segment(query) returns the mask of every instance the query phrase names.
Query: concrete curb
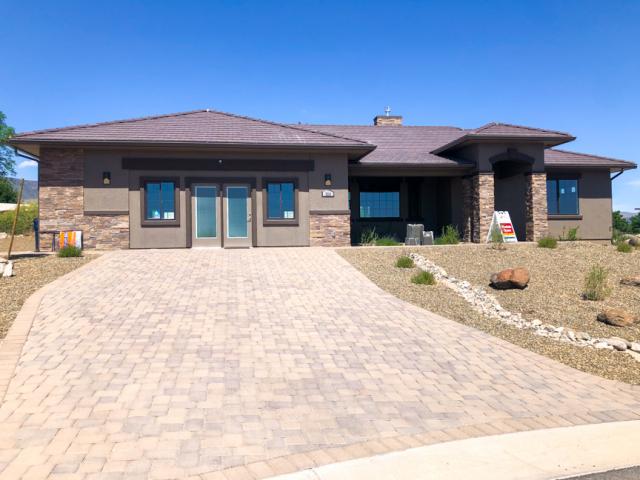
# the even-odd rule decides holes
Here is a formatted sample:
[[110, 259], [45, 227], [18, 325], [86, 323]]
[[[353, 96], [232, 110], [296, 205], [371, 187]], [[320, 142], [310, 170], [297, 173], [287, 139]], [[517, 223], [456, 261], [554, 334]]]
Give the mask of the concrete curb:
[[640, 452], [634, 447], [640, 440], [640, 420], [563, 428], [548, 429], [468, 439], [422, 447], [312, 468], [271, 478], [275, 480], [334, 480], [346, 478], [353, 479], [379, 480], [428, 478], [432, 480], [468, 479], [481, 480], [550, 480], [618, 469], [640, 464]]
[[3, 401], [5, 396], [21, 355], [22, 350], [32, 326], [42, 300], [47, 293], [79, 272], [83, 271], [101, 261], [108, 254], [103, 254], [88, 263], [64, 275], [45, 285], [33, 293], [24, 303], [4, 339], [0, 340], [0, 405]]

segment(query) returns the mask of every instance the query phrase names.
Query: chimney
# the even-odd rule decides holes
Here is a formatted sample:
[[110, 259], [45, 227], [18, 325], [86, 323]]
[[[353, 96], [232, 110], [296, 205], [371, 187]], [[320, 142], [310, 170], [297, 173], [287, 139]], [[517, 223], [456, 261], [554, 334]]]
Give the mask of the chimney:
[[374, 126], [402, 126], [402, 122], [403, 116], [391, 116], [390, 114], [391, 108], [387, 106], [385, 109], [385, 115], [378, 115], [374, 117]]

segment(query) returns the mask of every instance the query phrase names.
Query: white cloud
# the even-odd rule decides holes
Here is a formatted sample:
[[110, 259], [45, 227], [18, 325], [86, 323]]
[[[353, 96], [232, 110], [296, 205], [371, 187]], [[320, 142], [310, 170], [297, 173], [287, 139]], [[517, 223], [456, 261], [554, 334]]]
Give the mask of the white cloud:
[[638, 180], [634, 180], [627, 182], [627, 184], [633, 186], [640, 187], [640, 179]]
[[19, 168], [31, 168], [37, 166], [38, 164], [36, 161], [32, 160], [23, 160], [16, 166]]

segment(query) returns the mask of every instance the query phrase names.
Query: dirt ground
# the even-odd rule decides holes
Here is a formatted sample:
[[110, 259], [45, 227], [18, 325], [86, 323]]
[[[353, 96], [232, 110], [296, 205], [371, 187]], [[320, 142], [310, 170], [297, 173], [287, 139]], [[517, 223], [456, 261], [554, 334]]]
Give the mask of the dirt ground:
[[[13, 252], [19, 252], [34, 251], [35, 247], [35, 237], [32, 235], [16, 235], [12, 249]], [[4, 239], [0, 239], [0, 257], [6, 258], [7, 251], [9, 246], [10, 236]]]
[[[604, 306], [620, 306], [640, 316], [640, 288], [619, 285], [620, 278], [627, 275], [640, 275], [640, 251], [626, 254], [617, 252], [613, 246], [581, 242], [562, 242], [557, 249], [543, 249], [531, 244], [512, 245], [503, 250], [493, 250], [490, 246], [470, 244], [432, 247], [356, 248], [337, 250], [340, 254], [382, 288], [403, 299], [444, 316], [487, 332], [523, 347], [555, 359], [575, 368], [609, 378], [640, 385], [640, 364], [626, 354], [578, 347], [537, 336], [480, 315], [471, 309], [468, 304], [448, 288], [438, 285], [431, 287], [411, 284], [410, 278], [418, 270], [395, 268], [395, 260], [402, 254], [417, 252], [444, 268], [450, 274], [490, 290], [506, 309], [523, 314], [527, 318], [586, 332], [599, 337], [617, 336], [632, 340], [640, 340], [640, 327], [621, 328], [604, 325], [596, 320], [596, 315]], [[602, 265], [609, 270], [609, 283], [612, 289], [611, 296], [601, 302], [582, 300], [584, 277], [591, 266], [596, 264]], [[527, 267], [531, 274], [531, 281], [526, 290], [494, 291], [488, 286], [491, 273], [515, 266]]]

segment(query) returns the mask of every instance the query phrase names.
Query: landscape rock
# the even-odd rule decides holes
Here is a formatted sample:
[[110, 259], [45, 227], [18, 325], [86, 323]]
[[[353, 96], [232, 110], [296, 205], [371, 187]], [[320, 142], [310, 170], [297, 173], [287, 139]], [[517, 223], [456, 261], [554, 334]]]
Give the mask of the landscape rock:
[[640, 246], [640, 236], [630, 236], [628, 239], [628, 243], [633, 246], [636, 247]]
[[530, 279], [530, 275], [527, 269], [520, 267], [512, 269], [506, 269], [492, 275], [490, 282], [492, 287], [499, 290], [516, 288], [519, 289], [523, 289], [527, 287]]
[[13, 276], [13, 262], [11, 261], [7, 261], [6, 263], [2, 263], [3, 269], [2, 277], [9, 277]]
[[640, 286], [640, 275], [636, 276], [633, 276], [625, 277], [620, 280], [620, 284], [624, 285], [633, 286]]
[[598, 321], [614, 326], [619, 327], [627, 327], [632, 325], [638, 321], [637, 317], [632, 314], [631, 313], [619, 308], [610, 308], [606, 309], [597, 316]]
[[631, 342], [629, 349], [635, 352], [640, 353], [640, 343], [635, 342]]
[[607, 343], [617, 350], [619, 351], [623, 351], [627, 350], [627, 342], [624, 340], [617, 337], [615, 337], [607, 339]]

